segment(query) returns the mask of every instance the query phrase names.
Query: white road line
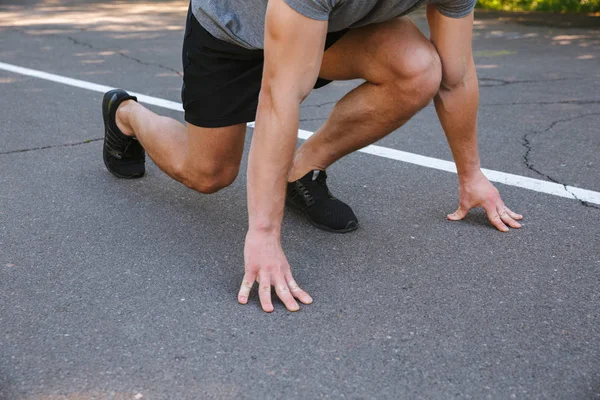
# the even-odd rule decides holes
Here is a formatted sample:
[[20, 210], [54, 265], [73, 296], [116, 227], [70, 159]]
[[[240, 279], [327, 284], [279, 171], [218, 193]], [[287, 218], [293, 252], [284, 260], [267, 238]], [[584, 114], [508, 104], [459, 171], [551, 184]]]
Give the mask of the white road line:
[[[579, 200], [600, 205], [600, 192], [593, 191], [532, 178], [486, 169], [481, 169], [490, 181], [566, 198]], [[456, 173], [456, 168], [453, 162], [420, 155], [375, 145], [370, 145], [358, 151], [381, 157], [448, 172]], [[0, 62], [0, 69], [19, 74], [38, 78], [80, 88], [103, 93], [114, 88], [106, 86], [31, 69]], [[129, 92], [137, 97], [140, 102], [176, 111], [183, 111], [182, 105], [179, 103], [134, 92]], [[314, 133], [304, 130], [299, 130], [298, 137], [302, 139], [307, 139]], [[247, 126], [254, 127], [254, 123], [250, 122]]]
[[[37, 70], [17, 66], [0, 62], [0, 69], [19, 74], [38, 78], [67, 85], [102, 93], [104, 93], [115, 88], [109, 86], [101, 85], [81, 80], [74, 79]], [[172, 110], [183, 112], [182, 104], [175, 102], [133, 92], [128, 92], [137, 97], [140, 102], [153, 105]]]

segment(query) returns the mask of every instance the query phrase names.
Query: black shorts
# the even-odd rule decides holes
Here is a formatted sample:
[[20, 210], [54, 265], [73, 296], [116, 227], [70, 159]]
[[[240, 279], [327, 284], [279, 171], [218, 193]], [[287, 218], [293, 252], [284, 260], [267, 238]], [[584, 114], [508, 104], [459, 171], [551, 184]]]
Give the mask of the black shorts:
[[[215, 38], [202, 27], [192, 13], [188, 12], [182, 55], [183, 68], [184, 74], [182, 92], [182, 99], [186, 122], [201, 127], [224, 127], [255, 120], [262, 77], [264, 55], [262, 50], [250, 50]], [[334, 44], [347, 30], [337, 32], [327, 34], [325, 49]], [[314, 88], [323, 87], [331, 81], [318, 78]]]

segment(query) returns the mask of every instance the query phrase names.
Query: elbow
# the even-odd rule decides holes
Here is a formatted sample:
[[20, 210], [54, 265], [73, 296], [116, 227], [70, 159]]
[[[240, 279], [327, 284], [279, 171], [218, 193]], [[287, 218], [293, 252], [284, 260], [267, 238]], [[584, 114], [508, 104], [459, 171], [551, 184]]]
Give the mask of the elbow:
[[299, 106], [302, 102], [310, 93], [312, 89], [312, 86], [302, 85], [300, 80], [285, 76], [264, 74], [259, 97], [259, 102], [267, 103], [273, 106], [282, 105], [289, 105], [293, 104]]
[[267, 82], [262, 84], [259, 96], [259, 109], [265, 107], [274, 111], [279, 111], [299, 107], [302, 101], [307, 97], [310, 92], [309, 90], [305, 91], [301, 91], [284, 84], [282, 85]]
[[469, 82], [469, 86], [473, 86], [473, 82], [477, 80], [476, 75], [475, 65], [472, 59], [463, 59], [451, 65], [442, 65], [442, 73], [441, 90], [449, 91], [466, 86]]
[[263, 83], [261, 86], [258, 99], [258, 109], [265, 108], [271, 109], [273, 107], [274, 101], [273, 91], [271, 85], [265, 84], [263, 79]]
[[297, 120], [300, 106], [301, 103], [310, 91], [301, 91], [291, 85], [274, 80], [266, 80], [264, 78], [259, 95], [256, 121], [263, 120], [273, 118], [290, 121], [290, 118]]
[[466, 78], [466, 68], [456, 68], [449, 71], [442, 71], [441, 89], [449, 91], [453, 90], [463, 85]]

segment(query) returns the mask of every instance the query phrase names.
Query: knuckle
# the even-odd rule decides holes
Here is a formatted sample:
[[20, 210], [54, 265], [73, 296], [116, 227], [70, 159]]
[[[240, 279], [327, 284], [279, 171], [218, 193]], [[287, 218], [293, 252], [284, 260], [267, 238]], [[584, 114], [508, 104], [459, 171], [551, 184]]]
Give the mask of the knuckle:
[[279, 286], [277, 290], [279, 294], [280, 293], [287, 293], [289, 290], [287, 286], [286, 286], [283, 285]]

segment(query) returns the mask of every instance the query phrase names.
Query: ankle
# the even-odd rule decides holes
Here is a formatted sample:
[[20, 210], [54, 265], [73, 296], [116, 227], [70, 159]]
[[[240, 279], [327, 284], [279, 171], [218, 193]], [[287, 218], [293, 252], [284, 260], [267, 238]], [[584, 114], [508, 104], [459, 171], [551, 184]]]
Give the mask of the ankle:
[[310, 172], [316, 170], [324, 170], [327, 168], [312, 164], [306, 164], [298, 165], [294, 164], [290, 170], [288, 177], [288, 182], [294, 182], [300, 179]]
[[329, 166], [323, 162], [319, 162], [318, 158], [320, 158], [317, 152], [307, 151], [301, 148], [297, 152], [294, 158], [293, 163], [290, 169], [288, 176], [288, 181], [293, 182], [303, 177], [311, 171], [316, 170], [325, 170]]
[[138, 103], [132, 100], [126, 100], [121, 103], [117, 109], [115, 117], [115, 121], [117, 126], [121, 132], [127, 136], [135, 136], [133, 129], [130, 123], [130, 116], [133, 106]]

